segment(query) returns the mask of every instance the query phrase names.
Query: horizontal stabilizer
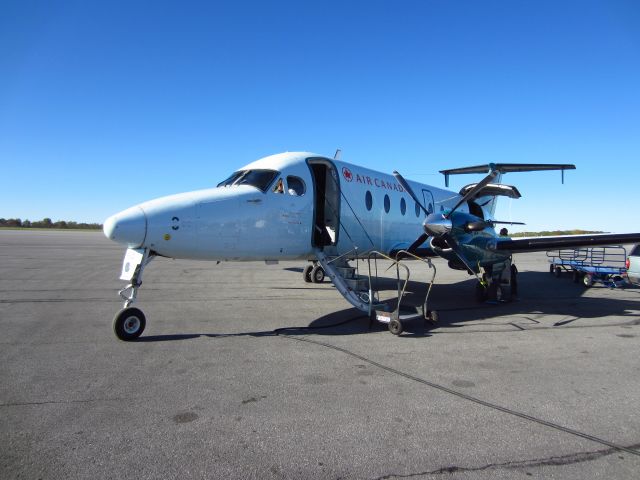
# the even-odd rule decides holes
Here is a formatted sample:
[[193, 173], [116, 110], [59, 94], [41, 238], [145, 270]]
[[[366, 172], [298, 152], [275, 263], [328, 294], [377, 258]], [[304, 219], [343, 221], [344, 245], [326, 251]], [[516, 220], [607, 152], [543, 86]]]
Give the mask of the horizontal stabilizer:
[[551, 236], [530, 238], [514, 239], [506, 238], [497, 240], [496, 250], [502, 251], [521, 252], [529, 252], [595, 246], [603, 246], [625, 244], [640, 243], [640, 233], [628, 233], [626, 234], [599, 234], [583, 235]]
[[[488, 184], [475, 194], [473, 198], [478, 198], [486, 196], [505, 196], [514, 199], [521, 198], [521, 194], [515, 186], [499, 184]], [[474, 183], [465, 186], [460, 190], [459, 194], [463, 196], [473, 189], [478, 184]]]
[[442, 170], [439, 172], [445, 175], [445, 182], [448, 187], [449, 185], [449, 175], [485, 173], [492, 172], [497, 172], [502, 174], [512, 172], [525, 172], [536, 171], [561, 170], [563, 174], [565, 170], [572, 170], [576, 168], [574, 164], [527, 164], [505, 163], [492, 163], [482, 165], [452, 169]]

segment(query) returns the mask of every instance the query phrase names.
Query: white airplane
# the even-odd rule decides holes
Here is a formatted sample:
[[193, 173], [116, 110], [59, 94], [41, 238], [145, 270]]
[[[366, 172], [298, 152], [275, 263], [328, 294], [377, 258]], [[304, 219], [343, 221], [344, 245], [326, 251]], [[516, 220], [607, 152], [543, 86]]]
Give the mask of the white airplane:
[[467, 271], [478, 278], [476, 294], [478, 300], [501, 300], [515, 293], [517, 269], [511, 262], [513, 252], [534, 251], [572, 247], [640, 242], [640, 234], [592, 235], [514, 239], [497, 235], [494, 226], [502, 222], [493, 219], [498, 196], [519, 198], [520, 194], [515, 187], [499, 183], [502, 174], [515, 171], [560, 170], [575, 169], [574, 165], [520, 164], [495, 164], [442, 171], [447, 182], [451, 174], [489, 173], [482, 181], [466, 186], [458, 193], [405, 179], [397, 172], [391, 175], [341, 161], [338, 150], [334, 159], [302, 151], [267, 156], [238, 169], [216, 187], [164, 197], [134, 206], [108, 218], [103, 224], [106, 237], [127, 247], [121, 275], [129, 284], [119, 292], [125, 307], [115, 315], [113, 326], [116, 336], [122, 340], [134, 340], [142, 334], [147, 321], [141, 310], [131, 306], [136, 300], [144, 269], [154, 257], [225, 261], [264, 261], [268, 263], [284, 260], [313, 261], [304, 270], [304, 281], [322, 282], [326, 273], [344, 298], [371, 318], [388, 324], [391, 333], [400, 334], [406, 321], [415, 318], [436, 321], [438, 313], [428, 309], [428, 292], [422, 304], [412, 308], [401, 305], [404, 289], [399, 279], [399, 297], [395, 306], [377, 300], [371, 276], [357, 278], [349, 261], [386, 258], [395, 262], [399, 273], [402, 259], [411, 258], [421, 260], [436, 272], [428, 257], [439, 256], [445, 258], [451, 268]]

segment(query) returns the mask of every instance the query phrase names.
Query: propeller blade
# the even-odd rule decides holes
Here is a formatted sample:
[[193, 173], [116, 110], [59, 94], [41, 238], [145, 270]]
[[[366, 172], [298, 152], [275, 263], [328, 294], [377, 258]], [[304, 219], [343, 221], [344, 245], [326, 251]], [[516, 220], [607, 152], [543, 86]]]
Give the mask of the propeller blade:
[[467, 232], [475, 231], [479, 231], [483, 230], [488, 227], [493, 227], [497, 224], [520, 225], [525, 225], [525, 223], [521, 222], [502, 221], [492, 220], [484, 221], [486, 220], [479, 220], [481, 221], [469, 222], [467, 223], [464, 228]]
[[449, 218], [461, 205], [465, 203], [470, 199], [474, 197], [477, 192], [478, 192], [493, 180], [497, 176], [499, 172], [497, 170], [493, 170], [480, 182], [463, 196], [453, 208], [453, 209], [446, 214], [446, 217]]
[[467, 268], [469, 271], [473, 272], [475, 271], [470, 265], [468, 261], [463, 254], [461, 250], [460, 246], [453, 236], [447, 233], [442, 235], [442, 237], [445, 241], [451, 248], [453, 251]]
[[429, 236], [425, 233], [423, 234], [422, 234], [408, 247], [407, 251], [413, 254], [415, 250], [427, 240]]
[[422, 203], [415, 194], [407, 182], [398, 171], [393, 171], [393, 174], [400, 184], [407, 192], [420, 208], [424, 211], [425, 215], [429, 215], [429, 213]]
[[519, 225], [527, 225], [523, 222], [519, 222], [503, 221], [492, 220], [491, 223], [496, 224], [502, 224]]

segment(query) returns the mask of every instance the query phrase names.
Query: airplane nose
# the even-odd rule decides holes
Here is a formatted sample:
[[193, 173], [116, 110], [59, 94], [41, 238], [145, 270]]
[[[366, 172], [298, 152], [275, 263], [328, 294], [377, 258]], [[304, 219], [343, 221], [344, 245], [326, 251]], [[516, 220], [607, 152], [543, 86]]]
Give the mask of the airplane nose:
[[105, 220], [103, 227], [104, 234], [109, 239], [133, 248], [140, 247], [144, 242], [147, 230], [147, 222], [144, 210], [138, 206], [134, 206], [112, 216]]

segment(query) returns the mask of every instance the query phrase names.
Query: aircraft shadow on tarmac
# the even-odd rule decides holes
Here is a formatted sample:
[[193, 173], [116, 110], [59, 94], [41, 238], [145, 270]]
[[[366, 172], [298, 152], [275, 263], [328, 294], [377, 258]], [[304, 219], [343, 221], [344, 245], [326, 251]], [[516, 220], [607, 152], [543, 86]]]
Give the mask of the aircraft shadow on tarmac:
[[[625, 289], [625, 299], [603, 286], [593, 286], [605, 293], [597, 297], [583, 296], [586, 288], [573, 282], [568, 277], [557, 279], [545, 272], [522, 272], [518, 275], [519, 295], [514, 301], [495, 304], [477, 303], [474, 296], [475, 278], [452, 284], [435, 284], [430, 295], [429, 308], [438, 311], [440, 319], [437, 324], [415, 320], [404, 323], [404, 332], [400, 337], [410, 338], [429, 337], [440, 328], [463, 330], [473, 322], [474, 331], [482, 330], [482, 325], [493, 331], [502, 326], [512, 329], [541, 328], [557, 328], [578, 322], [582, 319], [598, 318], [612, 315], [621, 317], [619, 324], [640, 324], [640, 289]], [[139, 337], [138, 342], [148, 342], [186, 340], [201, 337], [227, 337], [242, 336], [261, 337], [283, 335], [349, 335], [384, 331], [388, 326], [375, 321], [371, 323], [367, 315], [354, 308], [348, 308], [319, 317], [306, 326], [291, 326], [273, 330], [249, 332], [160, 335]], [[424, 298], [426, 286], [422, 283], [410, 281], [407, 286], [407, 297], [403, 302], [419, 304]], [[395, 279], [382, 278], [377, 286], [382, 299], [392, 297], [397, 290], [397, 283]], [[542, 325], [542, 319], [548, 314], [561, 318], [557, 322]], [[395, 302], [392, 298], [389, 303], [395, 308]]]

